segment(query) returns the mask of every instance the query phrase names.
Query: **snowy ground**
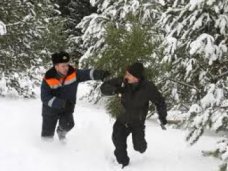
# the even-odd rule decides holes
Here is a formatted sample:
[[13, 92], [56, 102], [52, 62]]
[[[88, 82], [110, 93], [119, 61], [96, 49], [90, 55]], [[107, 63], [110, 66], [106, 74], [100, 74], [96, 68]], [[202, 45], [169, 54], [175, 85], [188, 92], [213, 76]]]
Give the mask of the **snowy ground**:
[[[121, 167], [115, 161], [113, 154], [114, 148], [111, 141], [112, 126], [114, 121], [105, 111], [102, 106], [95, 106], [84, 101], [78, 101], [75, 113], [75, 127], [68, 135], [68, 142], [64, 145], [60, 143], [56, 136], [54, 142], [44, 142], [40, 140], [41, 118], [41, 102], [39, 99], [35, 100], [21, 100], [0, 98], [0, 107], [1, 111], [0, 120], [1, 139], [0, 144], [0, 170], [3, 171], [89, 171], [122, 171]], [[184, 141], [185, 132], [182, 130], [177, 130], [169, 128], [165, 131], [161, 130], [157, 124], [147, 120], [146, 127], [146, 137], [148, 144], [148, 148], [145, 154], [140, 154], [134, 151], [131, 142], [131, 137], [128, 138], [128, 150], [131, 161], [130, 166], [123, 169], [127, 171], [184, 171], [211, 171], [215, 170], [218, 163], [214, 158], [201, 157], [201, 150], [206, 150], [213, 146], [217, 138], [205, 136], [195, 146], [191, 147]], [[83, 92], [83, 86], [79, 91]]]

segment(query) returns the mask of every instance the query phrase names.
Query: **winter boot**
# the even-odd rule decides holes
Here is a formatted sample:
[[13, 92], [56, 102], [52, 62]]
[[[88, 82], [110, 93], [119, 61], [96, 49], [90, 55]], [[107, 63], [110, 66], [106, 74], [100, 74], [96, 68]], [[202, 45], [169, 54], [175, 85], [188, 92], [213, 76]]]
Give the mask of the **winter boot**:
[[115, 149], [114, 153], [116, 157], [118, 163], [122, 165], [122, 169], [127, 166], [129, 165], [130, 160], [127, 154], [127, 152], [118, 153], [117, 149], [116, 151]]
[[66, 137], [67, 131], [65, 131], [60, 127], [58, 127], [57, 130], [58, 137], [60, 141], [65, 141], [66, 139]]
[[129, 165], [129, 160], [127, 161], [122, 163], [122, 169], [127, 166]]

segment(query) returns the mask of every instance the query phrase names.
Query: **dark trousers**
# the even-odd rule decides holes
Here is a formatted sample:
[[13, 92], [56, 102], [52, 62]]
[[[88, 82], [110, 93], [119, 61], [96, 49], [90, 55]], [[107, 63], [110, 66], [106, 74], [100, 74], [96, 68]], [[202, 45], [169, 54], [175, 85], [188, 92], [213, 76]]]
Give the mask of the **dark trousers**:
[[113, 131], [112, 138], [115, 148], [115, 149], [114, 153], [118, 162], [118, 163], [126, 165], [129, 163], [129, 158], [127, 154], [127, 137], [128, 137], [131, 132], [132, 134], [132, 138], [133, 146], [135, 150], [140, 152], [141, 153], [145, 152], [145, 151], [147, 147], [147, 143], [145, 139], [145, 128], [144, 123], [130, 124], [124, 124], [117, 120], [114, 124], [113, 127]]
[[74, 126], [74, 124], [73, 113], [68, 113], [62, 112], [64, 113], [53, 115], [43, 115], [42, 129], [41, 136], [44, 137], [53, 137], [56, 127], [58, 121], [58, 128], [59, 130], [67, 132], [71, 130]]

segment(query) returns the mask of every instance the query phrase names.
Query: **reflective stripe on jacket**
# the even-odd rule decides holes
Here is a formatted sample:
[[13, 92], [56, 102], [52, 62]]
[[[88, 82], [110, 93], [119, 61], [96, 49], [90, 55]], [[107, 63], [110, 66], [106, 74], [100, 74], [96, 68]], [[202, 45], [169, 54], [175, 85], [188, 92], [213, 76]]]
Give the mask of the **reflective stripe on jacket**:
[[71, 66], [69, 66], [69, 70], [66, 77], [65, 78], [61, 78], [57, 72], [54, 67], [47, 71], [42, 82], [41, 89], [41, 99], [43, 103], [43, 107], [47, 107], [51, 109], [63, 109], [67, 100], [74, 104], [76, 103], [76, 99], [78, 83], [81, 82], [93, 79], [93, 70], [88, 69], [86, 70], [75, 69]]

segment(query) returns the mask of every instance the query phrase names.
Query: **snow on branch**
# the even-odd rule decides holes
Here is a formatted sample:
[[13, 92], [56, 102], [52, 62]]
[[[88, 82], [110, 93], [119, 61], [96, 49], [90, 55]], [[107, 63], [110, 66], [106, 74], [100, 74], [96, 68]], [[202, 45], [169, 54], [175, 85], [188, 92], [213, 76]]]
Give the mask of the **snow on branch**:
[[5, 24], [1, 21], [0, 22], [0, 35], [5, 35], [7, 32]]
[[205, 57], [209, 59], [209, 64], [210, 66], [213, 62], [213, 61], [217, 60], [218, 56], [216, 52], [218, 52], [218, 48], [215, 44], [214, 41], [215, 41], [213, 37], [211, 35], [204, 33], [203, 33], [194, 41], [190, 44], [190, 54], [192, 55], [196, 53], [200, 54], [203, 53], [205, 54]]
[[192, 88], [198, 91], [199, 92], [201, 91], [196, 87], [191, 85], [184, 82], [183, 82], [169, 78], [167, 79], [173, 82], [175, 82], [184, 86], [186, 86], [190, 88]]

